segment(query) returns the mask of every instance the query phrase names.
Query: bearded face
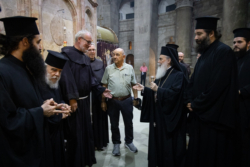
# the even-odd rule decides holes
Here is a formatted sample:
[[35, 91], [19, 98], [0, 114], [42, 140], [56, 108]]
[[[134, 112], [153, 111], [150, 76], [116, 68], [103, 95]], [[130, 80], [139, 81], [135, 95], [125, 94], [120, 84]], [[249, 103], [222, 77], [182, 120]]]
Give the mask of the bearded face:
[[234, 42], [233, 48], [233, 52], [234, 50], [235, 54], [237, 57], [241, 57], [245, 55], [247, 51], [248, 47], [246, 41], [243, 37], [236, 37], [235, 39], [234, 37], [234, 41], [233, 44]]
[[41, 54], [40, 53], [39, 49], [38, 49], [31, 43], [29, 48], [23, 52], [23, 57], [22, 55], [23, 61], [26, 65], [28, 69], [31, 73], [38, 83], [45, 84], [45, 80], [44, 77], [46, 73], [46, 70], [44, 65], [44, 61]]
[[196, 40], [197, 46], [196, 47], [196, 51], [200, 53], [201, 53], [208, 48], [211, 43], [210, 39], [208, 35], [204, 36], [203, 38], [197, 39]]
[[156, 79], [159, 79], [163, 77], [166, 73], [168, 68], [168, 64], [167, 61], [162, 62], [164, 63], [158, 63], [158, 66], [156, 75]]
[[48, 65], [46, 65], [46, 68], [47, 74], [45, 78], [46, 84], [52, 89], [57, 89], [58, 87], [59, 81], [61, 77], [61, 75], [62, 69], [58, 68]]
[[46, 84], [52, 89], [58, 89], [59, 82], [60, 78], [60, 76], [51, 76], [50, 73], [47, 72], [47, 74], [45, 78]]

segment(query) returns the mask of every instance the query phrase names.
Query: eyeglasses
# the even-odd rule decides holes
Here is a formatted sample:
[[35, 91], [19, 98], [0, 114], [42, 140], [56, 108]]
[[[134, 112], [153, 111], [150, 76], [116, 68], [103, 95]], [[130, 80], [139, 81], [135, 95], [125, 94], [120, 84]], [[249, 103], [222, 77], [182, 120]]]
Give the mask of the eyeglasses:
[[89, 41], [82, 37], [81, 38], [86, 41], [89, 45], [93, 42], [91, 41]]
[[93, 52], [97, 50], [94, 49], [90, 49], [87, 51], [91, 52], [92, 51]]

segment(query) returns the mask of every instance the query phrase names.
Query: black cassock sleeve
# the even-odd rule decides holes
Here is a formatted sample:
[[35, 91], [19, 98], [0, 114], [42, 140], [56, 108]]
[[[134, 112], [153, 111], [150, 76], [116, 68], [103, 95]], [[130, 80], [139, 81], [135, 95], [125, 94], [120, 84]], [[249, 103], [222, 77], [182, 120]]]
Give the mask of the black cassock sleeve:
[[149, 88], [145, 87], [144, 88], [143, 95], [142, 106], [141, 113], [140, 122], [145, 122], [149, 123], [150, 122], [150, 118], [151, 112], [153, 112], [155, 109], [155, 104], [154, 93], [156, 93]]
[[250, 85], [248, 85], [240, 89], [241, 94], [239, 95], [241, 96], [245, 99], [249, 99], [250, 97]]
[[194, 113], [198, 115], [201, 120], [208, 122], [213, 126], [218, 129], [230, 129], [235, 127], [235, 120], [237, 111], [238, 101], [237, 79], [236, 60], [235, 56], [232, 50], [222, 48], [217, 50], [213, 58], [214, 59], [211, 70], [211, 75], [208, 83], [206, 89], [205, 89], [191, 101], [191, 106]]
[[[162, 111], [166, 113], [164, 114], [168, 114], [168, 112], [172, 112], [173, 109], [176, 104], [175, 104], [177, 99], [179, 98], [179, 95], [182, 89], [183, 81], [183, 77], [184, 77], [182, 73], [178, 73], [180, 74], [177, 74], [173, 82], [172, 80], [171, 83], [172, 84], [170, 88], [161, 88], [159, 87], [157, 91], [157, 99], [160, 102]], [[169, 105], [166, 105], [167, 104]]]
[[213, 68], [212, 68], [210, 81], [206, 90], [204, 91], [198, 96], [193, 100], [191, 102], [191, 106], [193, 110], [205, 111], [209, 108], [211, 108], [225, 90], [229, 88], [231, 81], [232, 70], [235, 70], [235, 67], [232, 67], [233, 63], [232, 62], [233, 56], [229, 50], [225, 50], [221, 49], [215, 53], [216, 55], [215, 60], [213, 64]]
[[65, 100], [78, 99], [79, 97], [79, 95], [76, 83], [75, 84], [75, 79], [70, 67], [70, 61], [67, 61], [64, 66], [61, 76], [60, 83], [61, 90]]
[[[11, 142], [11, 148], [15, 150], [20, 153], [20, 155], [24, 154], [24, 153], [32, 142], [34, 140], [42, 140], [43, 136], [43, 108], [39, 107], [27, 109], [27, 108], [16, 107], [4, 85], [0, 77], [0, 137], [0, 141], [3, 146], [6, 152], [6, 147], [10, 147]], [[21, 149], [20, 146], [24, 146]], [[41, 145], [36, 147], [42, 147]], [[8, 143], [5, 142], [8, 141]]]
[[179, 122], [184, 111], [183, 100], [183, 94], [186, 83], [184, 83], [184, 77], [183, 73], [177, 73], [173, 81], [167, 82], [172, 85], [168, 88], [158, 88], [157, 93], [157, 101], [158, 106], [157, 106], [162, 113], [164, 113], [164, 122], [166, 126], [167, 131], [170, 132], [174, 131]]
[[98, 97], [98, 99], [95, 99], [98, 100], [99, 99], [100, 101], [99, 97], [100, 98], [102, 97], [100, 95], [104, 92], [106, 88], [104, 88], [100, 82], [99, 84], [92, 70], [92, 67], [91, 69], [91, 77], [92, 75], [91, 80], [91, 84], [93, 93]]

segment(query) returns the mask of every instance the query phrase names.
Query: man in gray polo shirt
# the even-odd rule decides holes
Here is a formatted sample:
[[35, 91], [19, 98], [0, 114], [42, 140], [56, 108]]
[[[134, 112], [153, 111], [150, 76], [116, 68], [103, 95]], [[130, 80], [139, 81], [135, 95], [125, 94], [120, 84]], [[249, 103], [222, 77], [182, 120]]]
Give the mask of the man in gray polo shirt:
[[[123, 62], [126, 56], [124, 54], [124, 49], [118, 48], [113, 51], [113, 57], [114, 64], [107, 66], [103, 77], [101, 82], [105, 85], [103, 86], [107, 88], [111, 91], [113, 98], [108, 100], [108, 114], [110, 117], [112, 136], [112, 140], [114, 147], [112, 154], [115, 156], [120, 156], [120, 142], [121, 144], [120, 137], [119, 124], [119, 120], [120, 110], [122, 114], [125, 126], [125, 146], [132, 152], [137, 153], [137, 148], [133, 144], [133, 121], [132, 123], [133, 115], [133, 104], [136, 106], [137, 100], [132, 101], [131, 92], [131, 88], [133, 91], [134, 99], [137, 99], [137, 90], [132, 89], [132, 85], [136, 85], [136, 81], [134, 71], [132, 66]], [[103, 96], [101, 105], [103, 110], [106, 111], [107, 107], [105, 100]]]

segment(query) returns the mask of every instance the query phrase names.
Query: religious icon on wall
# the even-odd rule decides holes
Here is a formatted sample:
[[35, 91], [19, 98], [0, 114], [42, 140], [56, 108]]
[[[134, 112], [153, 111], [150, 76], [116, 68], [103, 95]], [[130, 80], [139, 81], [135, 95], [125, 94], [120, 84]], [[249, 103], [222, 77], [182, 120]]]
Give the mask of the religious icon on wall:
[[98, 41], [97, 44], [97, 57], [100, 57], [102, 60], [105, 68], [109, 65], [113, 63], [112, 57], [112, 53], [117, 47], [118, 49], [118, 44], [115, 44], [109, 43], [102, 41]]

